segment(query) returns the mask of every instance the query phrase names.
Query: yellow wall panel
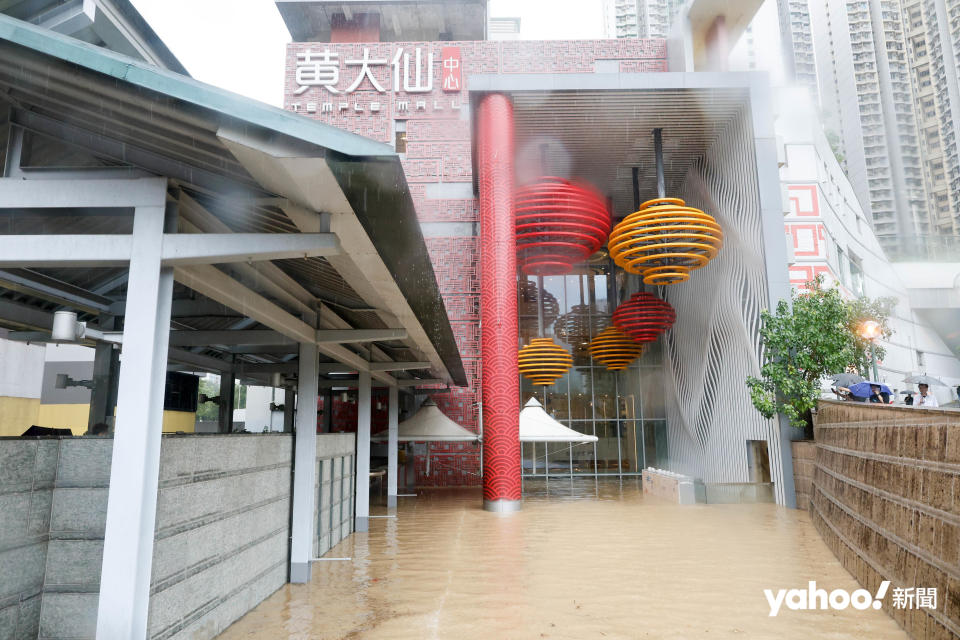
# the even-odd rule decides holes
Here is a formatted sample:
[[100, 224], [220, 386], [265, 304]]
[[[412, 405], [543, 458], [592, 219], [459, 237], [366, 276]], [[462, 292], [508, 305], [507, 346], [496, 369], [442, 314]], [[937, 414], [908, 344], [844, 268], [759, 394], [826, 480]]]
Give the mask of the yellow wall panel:
[[38, 415], [40, 404], [39, 398], [28, 398], [4, 396], [0, 396], [0, 436], [19, 436], [33, 424], [38, 424]]
[[89, 404], [39, 404], [39, 414], [36, 424], [46, 427], [71, 429], [73, 435], [82, 435], [87, 432], [89, 413]]
[[196, 412], [172, 411], [165, 410], [163, 418], [163, 432], [184, 432], [191, 433], [195, 432]]

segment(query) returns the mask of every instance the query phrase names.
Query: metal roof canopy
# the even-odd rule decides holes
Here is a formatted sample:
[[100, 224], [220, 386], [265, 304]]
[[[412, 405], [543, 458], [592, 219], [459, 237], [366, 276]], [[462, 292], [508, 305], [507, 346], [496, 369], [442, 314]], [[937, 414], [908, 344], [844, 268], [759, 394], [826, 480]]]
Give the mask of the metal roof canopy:
[[190, 75], [157, 35], [129, 0], [6, 0], [0, 3], [0, 12], [13, 17], [74, 38], [152, 63], [185, 75]]
[[[246, 290], [293, 318], [316, 311], [322, 330], [398, 329], [407, 336], [361, 346], [320, 343], [321, 354], [348, 363], [428, 360], [433, 376], [455, 384], [466, 384], [463, 368], [399, 161], [392, 148], [69, 38], [0, 15], [0, 93], [11, 108], [0, 116], [0, 139], [9, 148], [22, 148], [23, 167], [17, 177], [46, 180], [61, 176], [65, 165], [73, 178], [140, 178], [156, 175], [170, 179], [169, 197], [179, 208], [179, 244], [189, 252], [191, 232], [223, 236], [241, 233], [333, 233], [343, 248], [331, 255], [270, 261], [189, 266], [180, 261], [174, 295], [172, 329], [224, 331], [275, 327], [252, 318], [243, 300], [223, 295], [223, 289]], [[86, 319], [123, 310], [126, 269], [88, 263], [81, 269], [8, 264], [0, 270], [0, 299], [5, 301], [0, 327], [44, 329], [52, 311], [62, 306], [87, 313]], [[37, 212], [20, 209], [5, 226], [17, 234], [129, 233], [130, 212], [83, 209]], [[183, 352], [187, 366], [223, 371], [286, 363], [294, 356], [212, 345], [171, 351], [171, 361]], [[372, 375], [383, 381], [393, 380], [380, 366]]]
[[[634, 211], [632, 171], [639, 168], [640, 202], [656, 197], [656, 176], [652, 129], [663, 128], [665, 177], [668, 195], [677, 193], [688, 170], [697, 162], [730, 124], [751, 104], [751, 74], [727, 73], [682, 74], [669, 72], [628, 74], [546, 74], [474, 75], [468, 80], [472, 98], [494, 90], [510, 94], [514, 107], [517, 183], [527, 182], [541, 175], [555, 175], [586, 180], [612, 199], [615, 218]], [[544, 157], [548, 167], [541, 167]]]
[[331, 35], [331, 21], [334, 15], [343, 14], [349, 21], [356, 14], [374, 14], [380, 16], [380, 40], [384, 42], [407, 41], [477, 41], [486, 39], [487, 21], [487, 0], [276, 0], [277, 7], [292, 37], [294, 42], [329, 42]]

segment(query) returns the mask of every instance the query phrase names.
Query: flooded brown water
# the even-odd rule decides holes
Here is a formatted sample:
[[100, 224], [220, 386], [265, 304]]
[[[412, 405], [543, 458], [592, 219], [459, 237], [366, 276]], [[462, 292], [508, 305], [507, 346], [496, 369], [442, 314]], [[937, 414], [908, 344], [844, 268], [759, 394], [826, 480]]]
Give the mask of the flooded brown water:
[[369, 534], [354, 534], [327, 554], [352, 560], [315, 563], [311, 585], [286, 585], [228, 629], [221, 639], [434, 638], [457, 640], [515, 638], [871, 638], [903, 638], [907, 637], [882, 610], [792, 611], [785, 608], [772, 619], [762, 589], [805, 588], [810, 579], [826, 590], [859, 588], [820, 539], [807, 514], [770, 505], [703, 505], [682, 507], [645, 500], [635, 480], [588, 481], [551, 480], [548, 491], [542, 483], [526, 485], [523, 511], [507, 516], [482, 512], [479, 490], [439, 490], [422, 492], [418, 498], [401, 498], [397, 519], [372, 519]]

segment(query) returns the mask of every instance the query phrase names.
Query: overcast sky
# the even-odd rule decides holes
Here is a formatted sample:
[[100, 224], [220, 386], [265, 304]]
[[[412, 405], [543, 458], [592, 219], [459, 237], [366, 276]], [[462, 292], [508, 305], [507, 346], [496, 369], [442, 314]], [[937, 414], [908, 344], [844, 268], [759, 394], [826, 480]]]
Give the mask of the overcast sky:
[[[286, 43], [291, 40], [273, 0], [131, 0], [136, 7], [174, 54], [196, 79], [278, 106], [282, 104], [282, 81]], [[553, 39], [602, 38], [602, 0], [490, 0], [489, 9], [492, 16], [520, 17], [523, 39]]]

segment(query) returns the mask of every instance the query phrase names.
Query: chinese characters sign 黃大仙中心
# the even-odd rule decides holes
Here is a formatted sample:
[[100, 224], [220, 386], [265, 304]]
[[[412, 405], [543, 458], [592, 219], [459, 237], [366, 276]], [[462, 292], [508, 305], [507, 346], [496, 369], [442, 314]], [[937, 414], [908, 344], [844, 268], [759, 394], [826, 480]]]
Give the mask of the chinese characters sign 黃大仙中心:
[[[370, 49], [364, 46], [360, 59], [343, 59], [343, 65], [354, 71], [351, 75], [353, 79], [346, 88], [340, 89], [341, 73], [340, 54], [327, 48], [320, 52], [309, 50], [297, 54], [295, 80], [298, 87], [293, 94], [299, 96], [314, 86], [323, 89], [334, 95], [349, 94], [362, 87], [365, 80], [379, 93], [385, 93], [388, 89], [375, 77], [374, 68], [390, 66], [392, 74], [392, 88], [394, 93], [430, 93], [434, 89], [433, 51], [426, 52], [420, 47], [414, 48], [412, 56], [401, 47], [397, 49], [391, 60], [384, 58], [371, 58]], [[462, 61], [459, 47], [443, 47], [441, 53], [441, 80], [443, 92], [459, 92], [462, 88]]]

